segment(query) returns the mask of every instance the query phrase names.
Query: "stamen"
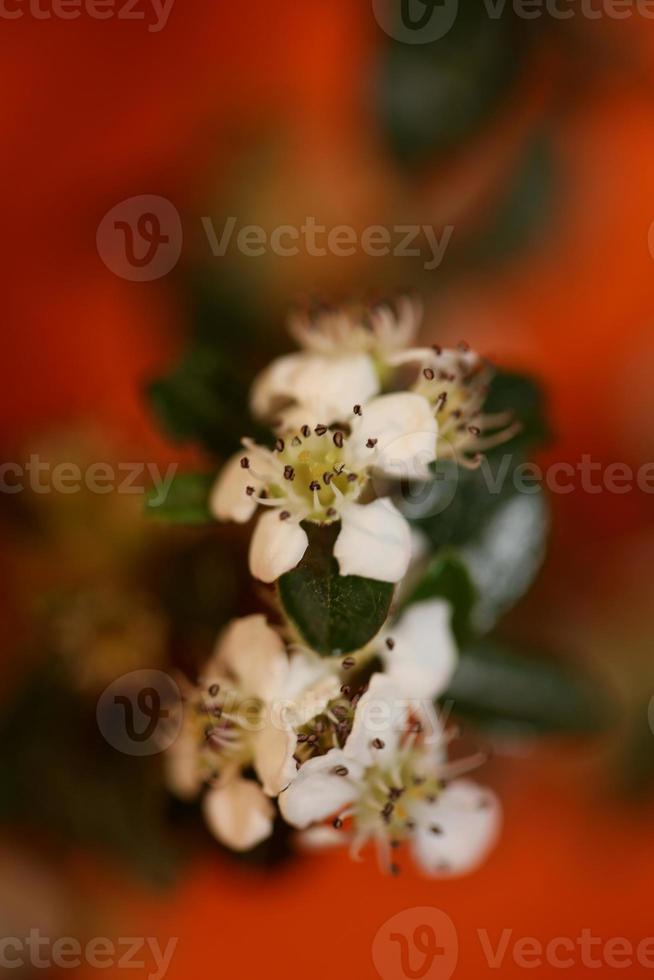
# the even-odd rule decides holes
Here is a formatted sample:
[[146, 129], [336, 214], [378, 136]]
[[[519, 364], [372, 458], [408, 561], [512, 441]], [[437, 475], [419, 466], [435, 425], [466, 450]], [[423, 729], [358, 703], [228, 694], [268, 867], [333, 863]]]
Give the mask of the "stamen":
[[369, 438], [366, 443], [366, 447], [372, 449], [376, 446], [378, 442], [378, 438]]
[[331, 769], [333, 774], [340, 777], [344, 777], [348, 775], [349, 771], [346, 766], [342, 765], [338, 765]]
[[314, 429], [315, 434], [319, 436], [323, 436], [327, 431], [327, 427], [323, 424], [317, 424]]
[[344, 435], [342, 431], [336, 431], [333, 436], [333, 441], [337, 448], [342, 448], [344, 444]]
[[362, 409], [360, 404], [356, 404], [353, 408], [353, 413], [358, 416], [362, 416]]
[[281, 453], [284, 451], [285, 447], [285, 443], [283, 439], [282, 438], [278, 438], [275, 443], [275, 448], [277, 452]]
[[286, 465], [284, 468], [284, 478], [290, 481], [294, 480], [295, 472], [294, 468], [290, 465]]
[[386, 647], [391, 651], [394, 649], [395, 645], [395, 640], [390, 637], [388, 637], [385, 641]]
[[242, 457], [240, 461], [240, 464], [243, 469], [249, 469], [250, 465], [250, 461], [248, 457]]

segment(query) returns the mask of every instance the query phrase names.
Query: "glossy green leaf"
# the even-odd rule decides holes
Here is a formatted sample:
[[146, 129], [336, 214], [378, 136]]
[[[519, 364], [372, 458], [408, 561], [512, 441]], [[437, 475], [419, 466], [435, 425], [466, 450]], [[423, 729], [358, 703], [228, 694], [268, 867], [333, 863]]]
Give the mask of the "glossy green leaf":
[[308, 646], [325, 656], [336, 656], [359, 649], [367, 644], [381, 628], [387, 618], [394, 591], [392, 584], [355, 576], [341, 576], [333, 553], [333, 545], [341, 524], [336, 523], [323, 528], [310, 524], [303, 525], [309, 536], [310, 544], [305, 556], [295, 569], [281, 577], [278, 584], [280, 597], [286, 613], [302, 639]]

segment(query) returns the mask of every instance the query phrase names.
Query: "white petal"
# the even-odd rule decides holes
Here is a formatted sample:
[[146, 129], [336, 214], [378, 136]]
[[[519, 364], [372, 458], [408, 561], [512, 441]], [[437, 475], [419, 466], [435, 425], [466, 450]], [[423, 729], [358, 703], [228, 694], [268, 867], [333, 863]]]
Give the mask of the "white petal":
[[245, 523], [250, 520], [257, 507], [257, 503], [253, 496], [249, 496], [246, 492], [247, 486], [254, 486], [257, 490], [261, 486], [253, 477], [250, 471], [242, 467], [240, 462], [244, 454], [238, 453], [230, 458], [220, 472], [212, 490], [209, 501], [209, 507], [211, 512], [218, 520]]
[[253, 749], [253, 764], [262, 784], [264, 792], [270, 796], [276, 796], [287, 787], [297, 772], [296, 764], [293, 758], [298, 737], [293, 729], [282, 727], [268, 718], [268, 723], [254, 736]]
[[[379, 380], [371, 358], [363, 353], [349, 353], [342, 356], [331, 356], [305, 352], [284, 356], [273, 362], [256, 381], [251, 391], [251, 403], [254, 414], [267, 420], [278, 414], [289, 424], [291, 419], [294, 427], [304, 424], [314, 425], [319, 422], [327, 425], [349, 419], [355, 404], [364, 404], [379, 391]], [[298, 406], [288, 414], [289, 406]]]
[[[408, 699], [404, 698], [393, 681], [385, 674], [377, 673], [371, 678], [368, 689], [357, 704], [352, 729], [344, 747], [344, 754], [364, 768], [390, 761], [395, 755], [402, 735], [408, 731], [409, 707]], [[380, 740], [374, 745], [375, 740]]]
[[274, 807], [257, 783], [237, 777], [224, 785], [211, 790], [206, 795], [203, 801], [203, 811], [208, 827], [218, 840], [234, 850], [241, 851], [249, 850], [268, 837], [272, 830]]
[[[358, 781], [361, 776], [361, 768], [340, 749], [332, 749], [325, 755], [310, 759], [302, 765], [295, 778], [284, 792], [280, 794], [278, 802], [283, 817], [290, 825], [303, 829], [313, 822], [323, 820], [332, 815], [340, 812], [359, 795]], [[338, 775], [334, 771], [339, 765], [347, 769], [347, 775]]]
[[298, 650], [289, 657], [289, 667], [280, 696], [282, 704], [289, 709], [289, 717], [296, 727], [305, 723], [323, 711], [329, 701], [339, 695], [341, 682], [338, 673], [339, 667], [329, 658], [324, 658], [304, 650]]
[[[364, 406], [362, 415], [355, 418], [348, 445], [354, 467], [374, 462], [375, 468], [397, 479], [424, 479], [428, 471], [428, 464], [436, 459], [438, 425], [432, 408], [426, 398], [416, 393], [401, 392], [377, 397]], [[373, 450], [367, 444], [369, 440], [377, 440]]]
[[218, 639], [215, 654], [206, 669], [206, 675], [209, 680], [213, 671], [219, 674], [229, 673], [237, 680], [240, 694], [268, 701], [278, 693], [288, 672], [288, 662], [284, 645], [278, 633], [268, 625], [264, 616], [260, 614], [256, 614], [234, 620], [227, 626]]
[[388, 499], [380, 499], [366, 505], [350, 504], [341, 507], [342, 527], [334, 546], [334, 555], [338, 562], [341, 575], [357, 575], [385, 582], [398, 582], [406, 573], [411, 555], [411, 534], [409, 524]]
[[340, 847], [350, 844], [351, 838], [343, 829], [338, 830], [324, 824], [318, 824], [304, 830], [297, 835], [299, 844], [305, 851], [318, 851]]
[[464, 874], [475, 869], [483, 860], [498, 838], [501, 821], [501, 810], [498, 800], [492, 792], [468, 780], [461, 779], [453, 782], [444, 789], [434, 804], [424, 804], [413, 813], [417, 824], [412, 841], [412, 849], [417, 862], [428, 874], [436, 876], [450, 876]]
[[303, 556], [308, 546], [308, 537], [300, 525], [292, 520], [281, 521], [278, 510], [271, 510], [259, 518], [250, 543], [249, 564], [251, 574], [261, 581], [268, 583], [275, 581], [282, 575], [296, 566]]
[[451, 607], [446, 601], [437, 599], [419, 602], [409, 607], [395, 626], [388, 631], [394, 645], [390, 650], [385, 643], [381, 645], [381, 651], [388, 675], [394, 680], [406, 697], [430, 700], [443, 692], [449, 683], [457, 663], [457, 651], [450, 625]]

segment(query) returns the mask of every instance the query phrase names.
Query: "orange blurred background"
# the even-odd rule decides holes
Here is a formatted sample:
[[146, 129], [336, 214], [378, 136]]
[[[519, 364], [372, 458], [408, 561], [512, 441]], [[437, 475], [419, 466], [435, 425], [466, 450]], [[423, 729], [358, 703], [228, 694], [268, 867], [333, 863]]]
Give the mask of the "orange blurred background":
[[[654, 217], [654, 33], [634, 20], [578, 23], [562, 36], [543, 35], [502, 104], [461, 144], [406, 178], [385, 151], [371, 104], [371, 82], [386, 41], [367, 3], [315, 0], [311, 5], [253, 0], [245, 6], [184, 0], [159, 34], [137, 22], [21, 19], [4, 23], [2, 196], [6, 363], [0, 435], [6, 447], [25, 446], [52, 426], [94, 420], [152, 461], [188, 458], [159, 433], [141, 394], [144, 383], [174, 362], [189, 328], [174, 276], [147, 283], [122, 281], [102, 263], [95, 245], [96, 228], [109, 207], [136, 194], [160, 194], [172, 200], [190, 224], [190, 252], [207, 247], [197, 235], [197, 214], [235, 214], [269, 227], [316, 213], [329, 223], [394, 223], [414, 214], [437, 226], [474, 227], [513, 164], [524, 135], [546, 127], [556, 160], [556, 190], [537, 238], [498, 264], [457, 269], [427, 293], [429, 336], [447, 342], [464, 338], [503, 365], [536, 375], [546, 389], [555, 437], [541, 461], [577, 461], [584, 452], [605, 465], [618, 460], [634, 467], [653, 457], [654, 269], [647, 236]], [[494, 942], [505, 928], [516, 938], [578, 937], [585, 927], [604, 941], [623, 936], [635, 944], [654, 933], [649, 908], [654, 862], [651, 852], [653, 810], [648, 798], [626, 801], [616, 793], [619, 763], [614, 740], [556, 740], [493, 763], [486, 774], [505, 801], [503, 841], [479, 873], [456, 882], [429, 882], [409, 868], [398, 880], [380, 877], [373, 859], [355, 865], [341, 852], [308, 857], [276, 872], [242, 868], [216, 852], [196, 861], [176, 886], [156, 894], [99, 856], [80, 852], [66, 865], [65, 898], [89, 935], [180, 937], [167, 976], [171, 980], [199, 975], [374, 978], [371, 944], [381, 924], [401, 909], [425, 905], [447, 911], [459, 933], [460, 957], [455, 977], [477, 980], [489, 971], [476, 932], [486, 928]], [[654, 543], [651, 494], [587, 494], [556, 495], [550, 556], [534, 590], [510, 620], [515, 635], [532, 635], [593, 665], [626, 707], [654, 691], [651, 620]], [[285, 307], [300, 293], [401, 285], [371, 259], [238, 259], [270, 311], [270, 331], [280, 331]], [[8, 624], [2, 657], [10, 680], [19, 669]], [[508, 951], [500, 976], [523, 976]], [[572, 976], [595, 976], [598, 970], [576, 963]], [[536, 976], [559, 976], [552, 964], [533, 970]], [[633, 966], [628, 976], [649, 976], [648, 968]]]

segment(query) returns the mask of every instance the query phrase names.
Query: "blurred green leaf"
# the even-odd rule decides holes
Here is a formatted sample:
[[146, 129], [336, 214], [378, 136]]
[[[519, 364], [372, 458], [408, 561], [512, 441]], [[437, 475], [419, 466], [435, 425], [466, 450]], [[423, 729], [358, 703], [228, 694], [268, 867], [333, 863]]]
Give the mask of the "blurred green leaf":
[[367, 644], [381, 628], [387, 618], [394, 591], [392, 584], [355, 576], [340, 576], [332, 547], [340, 528], [340, 522], [322, 528], [306, 522], [303, 526], [309, 536], [310, 546], [298, 567], [283, 576], [279, 579], [279, 594], [285, 611], [304, 641], [321, 655], [336, 656], [359, 649]]
[[555, 192], [555, 161], [552, 146], [545, 133], [537, 133], [529, 139], [514, 164], [507, 172], [504, 186], [479, 232], [463, 245], [462, 256], [467, 262], [486, 263], [501, 260], [528, 246], [546, 227], [552, 213], [552, 203]]
[[156, 487], [151, 488], [147, 495], [145, 505], [147, 514], [152, 517], [171, 522], [185, 524], [202, 524], [213, 523], [215, 519], [209, 509], [209, 496], [216, 477], [216, 473], [182, 473], [174, 477], [163, 500], [160, 499], [161, 489]]
[[478, 598], [472, 614], [472, 622], [476, 630], [487, 633], [497, 622], [531, 587], [545, 556], [547, 531], [549, 526], [548, 513], [543, 494], [540, 490], [535, 494], [517, 494], [496, 509], [477, 538], [461, 548], [460, 555], [476, 588]]
[[191, 327], [189, 346], [181, 360], [168, 376], [153, 381], [146, 390], [154, 413], [170, 437], [178, 441], [198, 444], [212, 453], [225, 457], [238, 450], [242, 436], [267, 437], [268, 432], [256, 424], [249, 412], [248, 393], [254, 375], [273, 355], [271, 331], [266, 329], [266, 318], [243, 289], [239, 292], [226, 286], [215, 274], [215, 270], [201, 267], [187, 273], [184, 289]]
[[515, 454], [523, 454], [548, 441], [550, 435], [544, 395], [542, 389], [534, 379], [520, 374], [498, 370], [494, 374], [484, 408], [485, 413], [491, 414], [507, 412], [521, 424], [521, 431], [508, 442], [492, 450], [489, 455], [500, 456], [509, 451]]
[[476, 598], [476, 592], [465, 565], [455, 553], [448, 552], [434, 558], [408, 599], [407, 605], [432, 598], [445, 598], [452, 606], [452, 628], [458, 643], [461, 644], [470, 638], [470, 618]]
[[463, 649], [457, 670], [442, 701], [452, 702], [457, 713], [484, 727], [506, 734], [533, 734], [553, 732], [595, 732], [603, 724], [603, 705], [598, 693], [584, 676], [571, 667], [540, 655], [529, 654], [493, 639], [475, 641]]
[[380, 72], [378, 102], [381, 121], [394, 155], [405, 164], [417, 164], [460, 143], [472, 135], [493, 111], [500, 106], [517, 77], [528, 50], [520, 25], [509, 4], [497, 18], [489, 17], [483, 4], [460, 4], [454, 24], [445, 35], [432, 43], [412, 44], [395, 41], [390, 43]]

